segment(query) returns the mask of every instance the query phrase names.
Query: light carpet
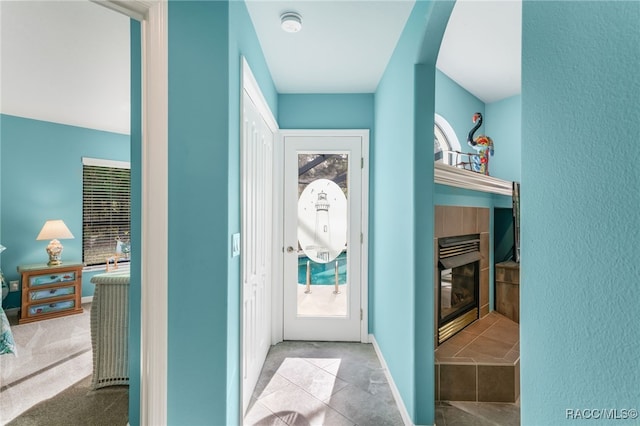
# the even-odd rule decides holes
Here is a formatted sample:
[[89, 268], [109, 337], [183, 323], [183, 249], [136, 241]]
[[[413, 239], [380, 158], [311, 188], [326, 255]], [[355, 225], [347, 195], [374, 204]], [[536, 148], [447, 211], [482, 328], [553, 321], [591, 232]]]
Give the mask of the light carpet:
[[92, 359], [90, 325], [90, 303], [83, 304], [84, 313], [18, 325], [16, 315], [8, 315], [17, 347], [17, 355], [0, 355], [0, 424], [5, 424], [39, 402], [52, 397], [92, 373]]
[[91, 375], [87, 377], [50, 399], [39, 403], [22, 414], [6, 425], [9, 426], [125, 426], [128, 422], [128, 386], [113, 386], [91, 390]]

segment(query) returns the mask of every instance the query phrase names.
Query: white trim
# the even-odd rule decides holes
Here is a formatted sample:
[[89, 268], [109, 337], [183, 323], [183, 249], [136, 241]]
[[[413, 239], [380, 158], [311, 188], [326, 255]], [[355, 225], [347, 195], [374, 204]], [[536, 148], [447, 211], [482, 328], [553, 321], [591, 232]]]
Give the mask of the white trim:
[[3, 308], [4, 311], [7, 316], [17, 316], [21, 308], [20, 307], [16, 307], [14, 308]]
[[130, 169], [130, 162], [112, 160], [95, 158], [87, 157], [82, 157], [82, 164], [86, 166], [93, 166], [106, 167], [126, 169]]
[[81, 304], [89, 303], [93, 301], [94, 296], [93, 295], [91, 296], [85, 296], [81, 297]]
[[283, 341], [284, 331], [283, 301], [284, 299], [283, 287], [284, 277], [284, 225], [283, 221], [284, 209], [283, 203], [284, 181], [284, 137], [279, 131], [274, 138], [274, 142], [273, 153], [274, 157], [273, 180], [274, 187], [273, 196], [274, 209], [273, 216], [273, 224], [272, 287], [272, 346]]
[[168, 41], [167, 34], [168, 5], [167, 0], [144, 1], [136, 0], [100, 0], [96, 3], [141, 21], [142, 56], [142, 178], [141, 294], [140, 424], [167, 425], [167, 382], [168, 316], [167, 244], [168, 240], [168, 80]]
[[120, 0], [90, 0], [90, 1], [108, 8], [128, 16], [139, 21], [143, 21], [146, 19], [148, 10], [150, 9], [153, 3], [149, 1], [131, 0], [124, 1]]
[[147, 112], [143, 117], [142, 186], [141, 315], [141, 400], [140, 424], [145, 425], [167, 425], [168, 321], [168, 97], [168, 2], [159, 0], [148, 11], [147, 20], [143, 21], [143, 101], [142, 110]]
[[451, 146], [451, 150], [458, 151], [462, 151], [461, 146], [456, 134], [454, 130], [447, 120], [439, 114], [435, 113], [434, 116], [434, 124], [438, 126], [442, 131], [447, 139], [447, 140]]
[[372, 344], [377, 355], [392, 393], [397, 405], [405, 426], [414, 426], [410, 416], [392, 376], [389, 371], [388, 366], [373, 334], [369, 334], [369, 342]]
[[[95, 272], [102, 271], [107, 272], [106, 269], [106, 261], [104, 264], [85, 266], [82, 268], [83, 273], [88, 272]], [[113, 271], [122, 272], [129, 272], [130, 270], [130, 261], [125, 261], [127, 262], [121, 262], [118, 266], [117, 270]]]
[[512, 196], [512, 182], [463, 169], [458, 168], [441, 163], [435, 161], [434, 166], [434, 182], [438, 184], [491, 193], [509, 196]]
[[361, 252], [361, 308], [362, 312], [361, 331], [361, 343], [369, 343], [368, 316], [368, 290], [369, 286], [368, 277], [369, 227], [369, 134], [369, 130], [365, 130], [366, 134], [363, 137], [361, 154], [363, 163], [361, 179], [362, 179], [361, 188], [362, 193], [361, 220], [361, 231], [362, 235]]
[[242, 60], [242, 87], [243, 89], [251, 99], [259, 113], [265, 121], [265, 122], [275, 137], [279, 127], [259, 86], [251, 70], [245, 57], [243, 55]]

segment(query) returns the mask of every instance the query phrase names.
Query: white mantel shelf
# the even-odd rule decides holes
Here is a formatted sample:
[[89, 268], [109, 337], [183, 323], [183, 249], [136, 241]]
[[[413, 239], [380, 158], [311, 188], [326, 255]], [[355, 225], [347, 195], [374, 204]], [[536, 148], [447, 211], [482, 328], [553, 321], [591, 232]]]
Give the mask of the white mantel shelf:
[[434, 182], [438, 184], [491, 193], [509, 196], [512, 196], [512, 182], [458, 168], [442, 163], [436, 162], [434, 165]]

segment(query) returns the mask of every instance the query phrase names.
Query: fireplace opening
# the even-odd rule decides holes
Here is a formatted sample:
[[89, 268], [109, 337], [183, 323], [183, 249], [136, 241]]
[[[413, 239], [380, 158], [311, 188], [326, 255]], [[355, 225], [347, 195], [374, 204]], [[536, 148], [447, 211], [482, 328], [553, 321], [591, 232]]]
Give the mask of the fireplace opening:
[[438, 265], [439, 269], [438, 296], [438, 343], [440, 344], [476, 320], [479, 313], [479, 301], [480, 241], [479, 234], [442, 238], [438, 239]]

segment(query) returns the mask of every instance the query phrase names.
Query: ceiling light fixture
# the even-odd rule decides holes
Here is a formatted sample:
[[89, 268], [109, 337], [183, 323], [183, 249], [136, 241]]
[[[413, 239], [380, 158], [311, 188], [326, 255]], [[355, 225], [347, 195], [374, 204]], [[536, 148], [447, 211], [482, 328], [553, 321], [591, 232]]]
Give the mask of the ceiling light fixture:
[[281, 15], [281, 28], [285, 31], [290, 33], [294, 33], [299, 32], [302, 28], [302, 20], [301, 15], [295, 12], [287, 12]]

